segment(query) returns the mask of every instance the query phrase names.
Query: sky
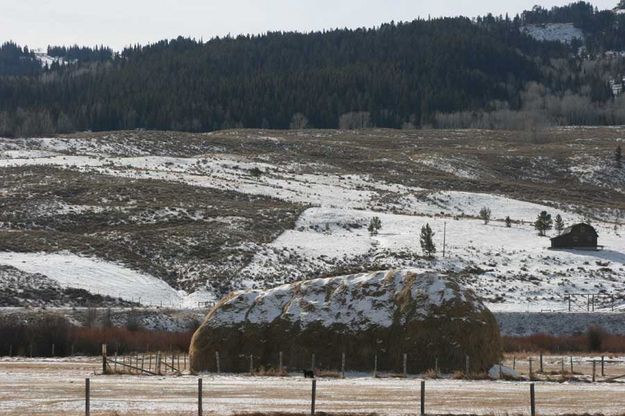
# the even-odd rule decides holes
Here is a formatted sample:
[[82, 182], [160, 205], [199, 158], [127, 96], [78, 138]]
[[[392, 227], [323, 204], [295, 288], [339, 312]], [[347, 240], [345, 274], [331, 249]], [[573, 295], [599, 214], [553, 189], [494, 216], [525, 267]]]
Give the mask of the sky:
[[[568, 4], [574, 0], [554, 1], [526, 0], [219, 0], [0, 0], [0, 42], [11, 40], [33, 48], [44, 48], [48, 45], [71, 45], [75, 44], [91, 46], [103, 44], [119, 50], [128, 45], [149, 43], [182, 35], [206, 40], [216, 36], [263, 33], [269, 31], [309, 31], [338, 28], [373, 27], [389, 21], [408, 21], [418, 18], [463, 15], [473, 17], [491, 12], [496, 15], [508, 13], [512, 16], [537, 4], [546, 7]], [[618, 0], [592, 0], [593, 4], [600, 9], [614, 8]]]

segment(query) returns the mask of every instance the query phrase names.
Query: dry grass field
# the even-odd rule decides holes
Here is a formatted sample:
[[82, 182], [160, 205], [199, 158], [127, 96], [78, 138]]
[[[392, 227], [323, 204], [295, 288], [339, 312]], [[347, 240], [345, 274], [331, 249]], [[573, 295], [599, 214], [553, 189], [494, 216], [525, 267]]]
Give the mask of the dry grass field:
[[[84, 414], [84, 379], [89, 376], [91, 382], [91, 415], [186, 415], [197, 414], [197, 376], [170, 377], [110, 376], [97, 375], [99, 368], [99, 359], [74, 357], [70, 360], [18, 359], [3, 359], [0, 363], [0, 414], [9, 416], [38, 415], [56, 415], [71, 416]], [[241, 375], [203, 375], [203, 408], [206, 415], [261, 414], [307, 414], [310, 410], [311, 382], [299, 376], [281, 377], [252, 377]], [[419, 414], [419, 379], [373, 378], [363, 374], [352, 374], [346, 379], [318, 379], [317, 411], [329, 413], [398, 415]], [[431, 414], [477, 414], [482, 415], [529, 414], [529, 384], [525, 382], [466, 381], [445, 379], [426, 380], [426, 413]], [[625, 407], [625, 385], [618, 383], [554, 383], [536, 382], [536, 399], [538, 412], [542, 415], [585, 414], [620, 415]]]

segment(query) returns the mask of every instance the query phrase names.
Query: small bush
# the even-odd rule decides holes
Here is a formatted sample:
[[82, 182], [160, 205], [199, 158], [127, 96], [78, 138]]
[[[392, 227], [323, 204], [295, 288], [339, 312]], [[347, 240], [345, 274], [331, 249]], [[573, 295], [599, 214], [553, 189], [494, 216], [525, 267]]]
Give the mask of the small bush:
[[592, 352], [598, 352], [602, 351], [603, 345], [607, 334], [601, 327], [593, 326], [588, 329], [586, 336], [587, 336], [588, 350]]
[[484, 221], [484, 224], [488, 224], [490, 221], [492, 213], [491, 212], [490, 208], [486, 207], [482, 207], [479, 213], [479, 217]]
[[438, 379], [440, 375], [439, 374], [437, 371], [433, 369], [429, 369], [423, 374], [424, 378], [429, 379]]

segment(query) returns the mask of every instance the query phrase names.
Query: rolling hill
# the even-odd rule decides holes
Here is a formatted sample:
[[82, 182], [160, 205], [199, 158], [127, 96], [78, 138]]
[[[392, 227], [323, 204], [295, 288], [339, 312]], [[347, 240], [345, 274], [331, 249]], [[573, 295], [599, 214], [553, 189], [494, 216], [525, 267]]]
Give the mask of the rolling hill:
[[[596, 293], [598, 308], [620, 308], [624, 300], [621, 288], [625, 280], [625, 255], [622, 225], [625, 202], [625, 171], [612, 160], [615, 147], [624, 140], [625, 128], [557, 128], [543, 131], [540, 144], [524, 133], [476, 130], [302, 130], [294, 131], [232, 130], [203, 134], [149, 131], [84, 133], [57, 138], [0, 139], [0, 168], [3, 179], [0, 191], [0, 264], [21, 273], [44, 275], [60, 284], [135, 303], [181, 307], [214, 301], [229, 291], [244, 288], [266, 288], [300, 279], [393, 268], [458, 272], [494, 311], [557, 310], [565, 308], [567, 293]], [[542, 210], [561, 214], [566, 224], [589, 220], [598, 231], [604, 251], [548, 251], [549, 238], [539, 237], [531, 224]], [[438, 252], [434, 260], [423, 255], [418, 243], [420, 227], [428, 222], [433, 227]], [[382, 227], [378, 235], [370, 235], [366, 228], [374, 215], [381, 219]], [[492, 209], [492, 221], [486, 225], [477, 216], [482, 206]], [[502, 220], [509, 215], [513, 222], [509, 229]]]

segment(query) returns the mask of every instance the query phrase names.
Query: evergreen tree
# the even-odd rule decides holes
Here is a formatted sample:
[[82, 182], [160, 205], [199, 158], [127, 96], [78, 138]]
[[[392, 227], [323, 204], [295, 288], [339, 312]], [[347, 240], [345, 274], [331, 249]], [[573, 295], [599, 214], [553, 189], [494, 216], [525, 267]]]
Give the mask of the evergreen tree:
[[369, 230], [370, 235], [377, 235], [379, 231], [382, 227], [382, 224], [380, 218], [376, 216], [374, 216], [371, 220], [368, 227], [368, 232]]
[[622, 149], [620, 145], [618, 145], [615, 152], [615, 158], [616, 166], [619, 168], [623, 167], [622, 166], [622, 160], [623, 156], [622, 153]]
[[420, 241], [421, 248], [424, 254], [428, 257], [432, 257], [436, 252], [436, 247], [433, 241], [434, 234], [431, 228], [428, 223], [421, 228]]
[[511, 228], [512, 222], [511, 218], [508, 215], [505, 219], [505, 223], [507, 228]]
[[[458, 17], [385, 24], [373, 29], [340, 29], [314, 33], [272, 32], [262, 35], [215, 38], [207, 42], [181, 37], [144, 46], [131, 46], [118, 54], [106, 47], [50, 46], [47, 53], [68, 64], [43, 67], [32, 50], [9, 43], [0, 46], [0, 114], [2, 135], [42, 134], [87, 130], [97, 131], [141, 128], [164, 130], [208, 131], [226, 128], [308, 128], [423, 127], [527, 128], [532, 113], [523, 109], [529, 101], [524, 86], [535, 85], [548, 92], [535, 102], [553, 102], [549, 110], [544, 105], [530, 111], [545, 123], [578, 124], [624, 123], [620, 102], [614, 99], [601, 71], [581, 71], [585, 60], [600, 68], [603, 62], [577, 55], [583, 46], [590, 56], [601, 56], [605, 50], [625, 50], [625, 15], [597, 9], [583, 1], [549, 9], [537, 7], [512, 20], [490, 15], [473, 19]], [[525, 24], [572, 23], [585, 32], [585, 38], [566, 43], [537, 41], [518, 29]], [[537, 140], [543, 140], [536, 122], [528, 129]]]
[[536, 230], [538, 230], [540, 236], [545, 236], [548, 230], [552, 229], [553, 225], [551, 214], [547, 213], [546, 211], [542, 211], [538, 216], [534, 224]]
[[563, 220], [560, 214], [557, 214], [555, 219], [554, 226], [554, 227], [557, 232], [559, 236], [565, 228]]
[[480, 218], [484, 221], [484, 224], [488, 224], [491, 218], [491, 212], [490, 208], [486, 207], [484, 207], [480, 210], [479, 214]]

